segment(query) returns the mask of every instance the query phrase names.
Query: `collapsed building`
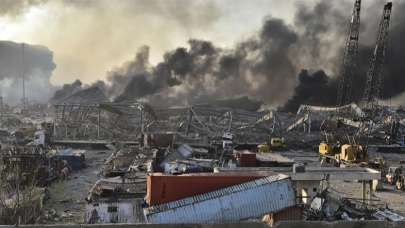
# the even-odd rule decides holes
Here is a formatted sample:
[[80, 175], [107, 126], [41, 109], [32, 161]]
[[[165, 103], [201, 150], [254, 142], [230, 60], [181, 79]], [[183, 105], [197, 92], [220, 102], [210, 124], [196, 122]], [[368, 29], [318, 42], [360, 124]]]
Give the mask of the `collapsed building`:
[[147, 135], [158, 134], [162, 132], [171, 132], [177, 136], [177, 140], [192, 143], [193, 140], [198, 141], [204, 141], [208, 143], [211, 139], [216, 139], [220, 142], [224, 133], [229, 132], [233, 132], [236, 142], [243, 144], [255, 144], [265, 142], [268, 136], [274, 130], [273, 115], [271, 111], [253, 112], [222, 107], [198, 106], [179, 108], [157, 109], [142, 103], [101, 103], [97, 104], [61, 104], [55, 105], [56, 113], [54, 128], [55, 132], [53, 136], [55, 140], [61, 139], [68, 140], [104, 140], [111, 142], [116, 140], [123, 141], [138, 140], [142, 134]]

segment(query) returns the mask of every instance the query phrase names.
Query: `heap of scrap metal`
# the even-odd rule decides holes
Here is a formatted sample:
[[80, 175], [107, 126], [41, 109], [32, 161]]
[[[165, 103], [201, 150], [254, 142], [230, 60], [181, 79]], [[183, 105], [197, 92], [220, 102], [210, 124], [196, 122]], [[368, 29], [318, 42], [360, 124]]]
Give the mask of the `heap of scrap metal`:
[[101, 103], [97, 104], [58, 104], [54, 106], [55, 110], [54, 139], [87, 140], [93, 140], [108, 139], [113, 141], [117, 139], [121, 141], [137, 139], [142, 132], [142, 128], [148, 124], [154, 117], [153, 110], [145, 104], [137, 103], [130, 104], [114, 103]]
[[180, 108], [156, 109], [143, 103], [100, 103], [98, 104], [59, 104], [55, 105], [55, 128], [54, 139], [61, 139], [92, 140], [99, 139], [109, 139], [132, 140], [136, 139], [143, 134], [150, 134], [166, 132], [173, 132], [177, 134], [185, 140], [196, 138], [201, 139], [205, 137], [207, 142], [212, 139], [218, 139], [226, 132], [232, 132], [235, 136], [235, 141], [246, 143], [255, 143], [267, 141], [267, 136], [274, 130], [272, 125], [273, 117], [272, 112], [266, 111], [256, 112], [220, 107], [215, 107], [203, 105]]

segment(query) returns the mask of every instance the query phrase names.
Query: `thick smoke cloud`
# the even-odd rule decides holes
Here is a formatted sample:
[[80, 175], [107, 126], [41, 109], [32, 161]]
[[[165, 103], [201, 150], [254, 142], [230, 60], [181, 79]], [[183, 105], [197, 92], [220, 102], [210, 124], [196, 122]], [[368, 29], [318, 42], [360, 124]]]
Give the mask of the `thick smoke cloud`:
[[311, 7], [303, 4], [298, 4], [297, 9], [298, 9], [294, 18], [294, 27], [299, 35], [299, 37], [296, 54], [294, 60], [300, 68], [316, 69], [320, 67], [325, 68], [330, 72], [336, 73], [341, 52], [343, 47], [344, 37], [346, 30], [347, 23], [349, 19], [352, 5], [341, 1], [337, 4], [332, 1], [323, 0]]
[[[111, 86], [106, 93], [111, 97], [116, 97], [122, 93], [130, 82], [132, 78], [131, 75], [140, 75], [144, 75], [148, 74], [149, 66], [149, 47], [143, 45], [138, 51], [133, 61], [130, 61], [124, 64], [121, 68], [117, 68], [107, 73], [107, 80]], [[140, 88], [142, 89], [141, 85], [139, 84]], [[142, 78], [141, 76], [138, 78]], [[148, 88], [144, 88], [145, 90]], [[143, 79], [138, 79], [141, 80]], [[134, 83], [136, 82], [131, 82]]]
[[75, 80], [73, 83], [69, 84], [64, 84], [60, 89], [56, 91], [50, 100], [51, 103], [60, 103], [72, 95], [82, 90], [83, 89], [82, 84], [83, 83], [79, 80]]
[[[146, 63], [137, 59], [130, 64], [125, 64], [108, 78], [131, 78], [122, 94], [116, 98], [117, 101], [132, 100], [143, 98], [155, 105], [182, 105], [199, 103], [238, 96], [249, 96], [264, 101], [282, 104], [290, 94], [287, 93], [295, 86], [296, 69], [288, 55], [293, 50], [293, 46], [297, 41], [298, 37], [295, 32], [280, 19], [268, 18], [265, 22], [258, 36], [238, 44], [235, 49], [225, 50], [217, 47], [209, 41], [197, 40], [189, 40], [189, 48], [181, 47], [169, 52], [164, 55], [164, 60], [149, 70], [139, 62]], [[285, 89], [286, 93], [279, 93], [279, 89]], [[111, 80], [115, 83], [119, 80]]]
[[131, 58], [134, 51], [142, 45], [148, 45], [153, 47], [150, 58], [154, 62], [160, 61], [161, 53], [183, 44], [191, 37], [209, 34], [213, 26], [222, 15], [214, 1], [210, 0], [174, 0], [170, 1], [162, 0], [121, 0], [117, 1], [105, 0], [58, 0], [54, 1], [44, 0], [5, 0], [11, 4], [5, 5], [1, 2], [1, 9], [5, 11], [4, 14], [0, 14], [1, 39], [16, 40], [23, 42], [41, 44], [47, 47], [55, 53], [54, 59], [58, 66], [55, 70], [51, 81], [56, 85], [73, 82], [76, 78], [87, 84], [99, 80], [106, 80], [105, 72]]
[[111, 88], [108, 88], [104, 81], [98, 81], [90, 85], [83, 84], [79, 79], [70, 84], [64, 84], [60, 89], [55, 92], [53, 96], [49, 101], [49, 103], [54, 104], [71, 103], [75, 104], [84, 103], [92, 103], [90, 104], [108, 102], [110, 101], [107, 95], [108, 89], [111, 90]]
[[[391, 97], [396, 96], [400, 93], [403, 93], [405, 89], [405, 79], [404, 75], [405, 69], [405, 65], [402, 63], [405, 58], [405, 46], [401, 44], [403, 44], [403, 39], [405, 36], [405, 15], [402, 13], [405, 12], [405, 2], [401, 1], [399, 5], [394, 1], [393, 12], [395, 13], [392, 18], [392, 24], [390, 28], [390, 36], [388, 45], [387, 54], [386, 66], [384, 69], [384, 81], [382, 94], [384, 99]], [[401, 103], [405, 105], [405, 102]], [[368, 51], [371, 53], [371, 50]]]
[[4, 15], [10, 17], [15, 17], [19, 16], [23, 13], [25, 12], [33, 6], [37, 6], [43, 4], [44, 4], [49, 1], [47, 0], [2, 0], [1, 3], [0, 12], [0, 16]]
[[[288, 111], [295, 111], [300, 104], [325, 105], [334, 105], [336, 101], [337, 86], [345, 37], [351, 11], [353, 6], [351, 2], [336, 2], [321, 0], [312, 7], [298, 3], [297, 10], [291, 25], [280, 19], [270, 17], [266, 18], [257, 34], [236, 44], [234, 48], [221, 48], [210, 41], [191, 39], [186, 47], [180, 47], [164, 54], [163, 60], [154, 66], [149, 63], [149, 47], [141, 47], [134, 59], [108, 72], [108, 81], [104, 86], [106, 94], [116, 101], [126, 101], [143, 100], [157, 106], [185, 105], [212, 102], [219, 100], [245, 96], [273, 107], [281, 107]], [[401, 73], [404, 72], [402, 61], [405, 50], [402, 50], [401, 39], [405, 30], [405, 16], [394, 12], [402, 12], [405, 8], [405, 2], [398, 2], [394, 4], [386, 68], [384, 75], [383, 98], [387, 98], [401, 94], [405, 87]], [[359, 52], [358, 72], [353, 82], [353, 97], [356, 101], [360, 99], [363, 92], [366, 74], [377, 33], [379, 18], [384, 4], [376, 0], [372, 5], [363, 8]]]
[[282, 109], [286, 111], [294, 111], [298, 109], [301, 104], [318, 105], [323, 106], [327, 106], [336, 103], [337, 85], [337, 80], [332, 79], [326, 75], [324, 71], [320, 70], [313, 73], [308, 72], [308, 70], [303, 70], [298, 74], [299, 81], [298, 85], [295, 89], [295, 93], [293, 97], [284, 105]]
[[[207, 41], [199, 40], [190, 40], [188, 48], [181, 47], [165, 54], [163, 61], [145, 72], [146, 67], [140, 67], [136, 60], [131, 64], [124, 64], [117, 72], [118, 78], [131, 78], [122, 94], [115, 100], [136, 100], [141, 98], [155, 105], [183, 105], [199, 103], [238, 96], [247, 96], [262, 101], [267, 105], [278, 106], [283, 105], [294, 93], [294, 89], [301, 80], [297, 80], [297, 75], [302, 66], [311, 67], [323, 66], [331, 72], [336, 71], [336, 64], [330, 64], [339, 58], [334, 49], [336, 45], [331, 41], [331, 37], [341, 39], [338, 34], [342, 33], [344, 21], [342, 14], [344, 10], [340, 8], [334, 8], [329, 1], [322, 1], [313, 8], [309, 8], [305, 5], [298, 5], [298, 10], [293, 26], [287, 25], [283, 20], [269, 17], [265, 19], [262, 27], [257, 35], [236, 45], [233, 49], [222, 49]], [[143, 71], [138, 74], [133, 72]], [[124, 76], [121, 72], [127, 72]]]
[[26, 95], [29, 101], [37, 101], [41, 102], [46, 101], [50, 98], [55, 90], [55, 87], [50, 84], [50, 78], [56, 66], [53, 60], [53, 54], [47, 47], [24, 44], [24, 49], [22, 44], [6, 41], [0, 41], [0, 90], [5, 102], [13, 104], [20, 103], [23, 94], [22, 83], [22, 76], [25, 75], [25, 79]]
[[[405, 67], [401, 62], [405, 57], [405, 48], [401, 45], [401, 41], [405, 34], [405, 16], [401, 13], [394, 13], [405, 11], [405, 2], [394, 2], [393, 11], [389, 33], [388, 46], [386, 56], [386, 62], [382, 76], [383, 79], [381, 99], [391, 99], [393, 96], [396, 104], [404, 104], [404, 102], [395, 97], [405, 97], [401, 94], [405, 91], [405, 79], [403, 75]], [[282, 109], [292, 111], [297, 109], [300, 104], [323, 105], [336, 105], [338, 71], [333, 72], [328, 77], [325, 72], [319, 71], [312, 74], [305, 70], [299, 74], [300, 82], [295, 90], [295, 94]], [[363, 27], [367, 27], [367, 31], [363, 29], [360, 35], [360, 42], [358, 60], [358, 68], [353, 81], [353, 86], [352, 97], [353, 101], [360, 101], [363, 95], [367, 73], [377, 36], [378, 26], [382, 11], [383, 3], [377, 2], [371, 6], [369, 10], [375, 11], [376, 16], [371, 15], [364, 10], [362, 15]], [[336, 70], [340, 66], [341, 60], [337, 58], [336, 65]], [[310, 17], [314, 19], [319, 15], [315, 13]], [[302, 80], [304, 79], [313, 79], [311, 80]], [[324, 75], [320, 78], [320, 74]], [[338, 27], [345, 27], [343, 25]]]

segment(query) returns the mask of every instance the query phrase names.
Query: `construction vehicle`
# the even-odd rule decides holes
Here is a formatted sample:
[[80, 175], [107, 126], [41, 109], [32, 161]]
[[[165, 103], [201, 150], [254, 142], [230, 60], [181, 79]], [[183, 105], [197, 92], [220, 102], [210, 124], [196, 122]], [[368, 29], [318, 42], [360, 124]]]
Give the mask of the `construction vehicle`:
[[372, 118], [376, 113], [376, 106], [378, 101], [381, 97], [382, 83], [383, 82], [382, 73], [386, 58], [386, 53], [389, 30], [391, 16], [392, 6], [392, 2], [389, 2], [384, 5], [383, 13], [381, 18], [377, 36], [377, 39], [373, 53], [370, 60], [370, 64], [369, 68], [367, 72], [366, 83], [362, 100], [364, 110], [370, 110], [369, 118], [374, 119]]
[[329, 145], [325, 143], [321, 143], [319, 146], [319, 152], [320, 158], [328, 163], [332, 163], [337, 166], [341, 164], [350, 164], [367, 162], [368, 160], [367, 150], [360, 145], [353, 144], [333, 145]]
[[352, 88], [353, 80], [355, 76], [357, 68], [358, 46], [359, 37], [360, 31], [360, 18], [361, 4], [361, 0], [355, 0], [351, 18], [350, 19], [349, 24], [348, 31], [344, 48], [343, 59], [341, 70], [341, 77], [339, 78], [337, 98], [337, 106], [343, 106], [352, 103]]
[[403, 168], [402, 166], [400, 167], [389, 167], [388, 173], [386, 175], [386, 181], [388, 184], [395, 185], [395, 187], [396, 189], [401, 191], [405, 190], [405, 173], [403, 173]]
[[321, 142], [319, 145], [319, 153], [321, 156], [325, 155], [329, 156], [333, 156], [339, 153], [340, 145], [340, 143], [339, 142], [333, 143], [328, 143], [327, 141], [325, 142]]
[[405, 190], [405, 174], [399, 174], [396, 183], [395, 181], [396, 189], [399, 190]]
[[337, 153], [338, 155], [340, 148], [340, 144], [338, 143], [333, 144], [329, 144], [325, 142], [321, 142], [319, 145], [319, 152], [320, 158], [325, 158], [326, 162], [330, 163], [331, 159], [330, 157], [332, 157], [334, 158]]
[[319, 154], [321, 161], [325, 161], [328, 163], [332, 163], [337, 166], [341, 164], [348, 164], [361, 163], [368, 162], [368, 156], [367, 149], [361, 145], [357, 144], [354, 138], [347, 137], [349, 143], [341, 144], [339, 140], [332, 142], [329, 135], [325, 133], [326, 139], [325, 141], [319, 144]]
[[261, 144], [257, 146], [258, 152], [261, 153], [267, 153], [271, 152], [270, 148], [268, 144]]
[[274, 137], [270, 138], [270, 141], [264, 144], [261, 144], [257, 146], [257, 151], [260, 153], [268, 153], [273, 151], [274, 150], [281, 150], [284, 148], [285, 148], [284, 138], [280, 137]]
[[349, 163], [356, 163], [367, 162], [368, 160], [368, 155], [366, 149], [362, 147], [364, 146], [353, 144], [343, 144], [340, 149], [340, 153], [337, 155], [335, 155], [335, 159], [340, 162]]
[[320, 160], [323, 160], [329, 163], [335, 158], [335, 155], [339, 154], [340, 148], [341, 146], [339, 141], [334, 138], [334, 135], [325, 131], [324, 133], [325, 139], [325, 140], [320, 143], [318, 147], [319, 154]]
[[270, 139], [270, 148], [273, 150], [280, 150], [284, 148], [285, 147], [284, 138], [276, 137], [274, 137]]
[[385, 177], [388, 184], [392, 185], [396, 184], [402, 174], [402, 167], [389, 167], [388, 172]]

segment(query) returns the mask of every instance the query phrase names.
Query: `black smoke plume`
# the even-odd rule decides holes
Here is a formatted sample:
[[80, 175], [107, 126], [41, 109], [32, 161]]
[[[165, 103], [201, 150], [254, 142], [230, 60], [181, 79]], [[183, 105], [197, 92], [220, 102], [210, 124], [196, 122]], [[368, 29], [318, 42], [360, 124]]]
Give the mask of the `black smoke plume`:
[[51, 103], [60, 103], [67, 98], [72, 95], [82, 90], [82, 82], [79, 80], [75, 80], [73, 83], [69, 84], [64, 84], [60, 89], [55, 92], [53, 96], [50, 100]]
[[[388, 99], [402, 94], [405, 90], [405, 79], [403, 75], [405, 67], [401, 60], [405, 58], [405, 49], [401, 43], [402, 38], [405, 34], [405, 17], [402, 13], [405, 9], [405, 2], [395, 2], [393, 8], [393, 14], [389, 31], [389, 35], [388, 46], [386, 54], [386, 63], [382, 75], [383, 79], [381, 99]], [[339, 76], [339, 72], [333, 72], [334, 76], [327, 76], [322, 70], [310, 75], [305, 69], [299, 76], [300, 82], [295, 89], [295, 95], [284, 105], [283, 110], [294, 111], [298, 108], [300, 104], [323, 105], [327, 105], [331, 106], [336, 104], [337, 87], [337, 79]], [[358, 58], [358, 68], [356, 72], [356, 76], [353, 80], [352, 101], [359, 102], [362, 98], [371, 57], [374, 49], [374, 44], [377, 37], [378, 25], [384, 3], [377, 1], [370, 8], [376, 10], [378, 16], [368, 14], [363, 11], [363, 25], [363, 29], [360, 35], [360, 42]], [[336, 68], [340, 67], [341, 60], [337, 59]], [[316, 19], [318, 14], [313, 14], [311, 18]], [[312, 78], [312, 80], [301, 80], [306, 79]], [[378, 19], [371, 19], [372, 16]], [[363, 30], [365, 26], [368, 30]], [[321, 72], [323, 76], [320, 77]]]
[[23, 90], [22, 82], [23, 80], [23, 75], [25, 79], [26, 97], [31, 101], [47, 101], [52, 95], [55, 90], [55, 88], [50, 82], [51, 75], [56, 66], [53, 60], [53, 53], [45, 47], [41, 46], [17, 43], [9, 41], [0, 41], [0, 91], [6, 103], [13, 104], [19, 104], [23, 95]]
[[[336, 63], [331, 64], [339, 58], [339, 54], [328, 54], [336, 45], [327, 38], [332, 35], [339, 40], [346, 21], [343, 15], [344, 11], [340, 6], [336, 7], [329, 1], [322, 1], [313, 8], [298, 4], [298, 9], [293, 25], [287, 25], [283, 20], [270, 17], [266, 18], [258, 34], [245, 41], [239, 43], [232, 49], [222, 49], [207, 41], [197, 40], [190, 40], [188, 48], [181, 47], [165, 54], [164, 60], [148, 71], [140, 74], [126, 74], [125, 78], [132, 78], [116, 101], [144, 99], [158, 106], [182, 105], [211, 102], [234, 97], [246, 96], [263, 102], [267, 105], [278, 106], [285, 104], [294, 94], [295, 103], [305, 102], [305, 97], [297, 94], [301, 89], [294, 92], [294, 88], [301, 83], [313, 83], [305, 78], [311, 78], [306, 71], [296, 78], [302, 67], [316, 67], [325, 66], [332, 72], [336, 71]], [[137, 72], [126, 65], [121, 68], [121, 72]], [[329, 78], [324, 72], [325, 87], [335, 84], [328, 82]], [[309, 93], [318, 93], [310, 89]], [[292, 108], [297, 105], [287, 105]], [[322, 91], [327, 91], [326, 87]], [[312, 99], [315, 104], [316, 99]]]
[[297, 42], [298, 36], [282, 20], [269, 18], [265, 23], [258, 36], [238, 44], [234, 50], [225, 50], [217, 47], [209, 41], [197, 40], [189, 40], [189, 48], [178, 48], [165, 54], [163, 61], [145, 72], [140, 73], [136, 64], [125, 65], [119, 72], [127, 72], [124, 77], [121, 73], [116, 73], [113, 78], [130, 78], [130, 82], [126, 86], [122, 94], [115, 99], [117, 101], [145, 99], [156, 105], [183, 105], [201, 103], [240, 96], [247, 96], [268, 102], [283, 103], [289, 95], [277, 92], [280, 89], [291, 90], [295, 84], [296, 69], [288, 55], [293, 49], [293, 45]]
[[[228, 49], [221, 48], [208, 41], [194, 39], [190, 40], [187, 47], [180, 47], [165, 54], [161, 62], [153, 66], [148, 63], [149, 47], [143, 47], [133, 59], [108, 73], [108, 82], [106, 86], [106, 95], [118, 102], [141, 100], [149, 102], [153, 105], [160, 106], [186, 105], [212, 102], [246, 96], [251, 99], [258, 100], [269, 106], [280, 107], [287, 111], [295, 111], [300, 104], [323, 105], [336, 105], [337, 80], [340, 76], [340, 71], [344, 43], [353, 5], [350, 1], [337, 1], [321, 0], [312, 7], [299, 2], [292, 24], [288, 24], [283, 20], [270, 17], [266, 18], [258, 33], [247, 40], [237, 43], [234, 48]], [[387, 63], [385, 67], [382, 97], [386, 99], [401, 94], [405, 89], [405, 78], [402, 74], [405, 66], [402, 62], [405, 52], [401, 39], [405, 34], [405, 15], [401, 15], [405, 8], [405, 2], [394, 2], [390, 32], [389, 47], [387, 51]], [[370, 5], [363, 7], [359, 50], [358, 67], [353, 83], [353, 101], [359, 101], [363, 92], [370, 57], [374, 47], [380, 15], [384, 4], [380, 1], [375, 1]]]

